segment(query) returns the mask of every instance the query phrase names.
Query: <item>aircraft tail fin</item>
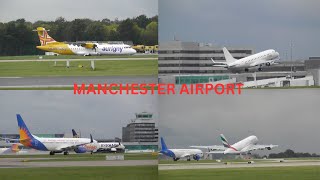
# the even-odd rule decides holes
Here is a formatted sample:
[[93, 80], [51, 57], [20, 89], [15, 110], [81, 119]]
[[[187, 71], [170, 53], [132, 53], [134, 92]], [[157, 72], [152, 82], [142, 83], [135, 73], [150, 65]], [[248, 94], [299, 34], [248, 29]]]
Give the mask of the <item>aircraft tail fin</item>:
[[73, 138], [79, 138], [80, 137], [73, 128], [72, 130]]
[[20, 114], [16, 114], [17, 118], [19, 130], [20, 139], [19, 140], [20, 143], [27, 147], [32, 147], [32, 142], [34, 139], [33, 135], [31, 133], [28, 129], [22, 118]]
[[230, 145], [227, 140], [223, 134], [220, 134], [220, 137], [224, 147], [229, 148], [230, 146]]
[[33, 31], [37, 31], [38, 35], [41, 45], [42, 46], [44, 46], [48, 44], [49, 43], [56, 42], [53, 38], [48, 35], [50, 34], [48, 34], [46, 29], [42, 27], [39, 27], [35, 30]]
[[14, 152], [19, 152], [20, 150], [18, 146], [18, 144], [13, 144], [11, 147], [11, 151]]
[[229, 64], [234, 62], [238, 59], [233, 58], [233, 57], [227, 49], [228, 48], [223, 47], [223, 51], [227, 64]]
[[165, 150], [168, 149], [163, 138], [161, 136], [161, 150]]

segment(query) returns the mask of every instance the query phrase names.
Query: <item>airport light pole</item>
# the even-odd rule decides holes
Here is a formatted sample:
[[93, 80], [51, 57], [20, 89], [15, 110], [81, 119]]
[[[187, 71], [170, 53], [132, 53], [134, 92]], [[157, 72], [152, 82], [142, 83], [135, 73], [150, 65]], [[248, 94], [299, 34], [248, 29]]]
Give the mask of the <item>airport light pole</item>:
[[291, 40], [290, 47], [290, 55], [291, 65], [291, 69], [290, 67], [291, 71], [291, 78], [292, 80], [292, 76], [293, 72], [292, 73], [293, 69], [293, 57], [292, 59], [293, 56], [292, 55], [293, 51], [292, 53], [293, 48], [293, 44]]

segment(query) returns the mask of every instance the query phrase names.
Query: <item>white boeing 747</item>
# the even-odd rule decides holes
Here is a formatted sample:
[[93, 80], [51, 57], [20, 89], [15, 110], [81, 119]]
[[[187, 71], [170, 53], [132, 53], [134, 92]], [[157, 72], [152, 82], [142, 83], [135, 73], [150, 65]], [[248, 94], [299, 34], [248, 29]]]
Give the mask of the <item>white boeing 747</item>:
[[64, 155], [68, 155], [70, 150], [71, 151], [76, 151], [74, 152], [84, 151], [83, 146], [84, 145], [92, 143], [97, 143], [97, 141], [93, 140], [92, 136], [90, 134], [90, 139], [88, 138], [41, 138], [34, 135], [29, 131], [21, 116], [17, 113], [17, 119], [19, 128], [20, 140], [19, 138], [20, 143], [27, 147], [42, 151], [50, 151], [50, 155], [54, 155], [56, 153], [60, 153], [64, 152]]
[[262, 71], [262, 66], [270, 66], [280, 59], [279, 57], [279, 53], [272, 49], [271, 49], [255, 54], [239, 59], [235, 59], [225, 47], [224, 46], [223, 51], [226, 62], [216, 62], [211, 58], [214, 67], [222, 67], [230, 69], [230, 70], [235, 69], [243, 69], [247, 72], [248, 72], [250, 68], [258, 67], [258, 71]]
[[257, 144], [258, 140], [258, 138], [257, 137], [253, 135], [246, 138], [232, 145], [228, 143], [228, 142], [223, 134], [221, 134], [220, 137], [223, 144], [223, 146], [219, 145], [203, 146], [189, 146], [195, 148], [199, 148], [208, 149], [209, 152], [207, 153], [216, 154], [239, 154], [237, 155], [246, 154], [251, 154], [251, 151], [258, 150], [266, 150], [264, 149], [270, 150], [273, 148], [279, 146], [277, 145], [261, 145]]
[[199, 149], [168, 149], [165, 143], [163, 138], [161, 136], [161, 148], [160, 153], [172, 158], [173, 158], [174, 161], [180, 160], [178, 159], [187, 157], [187, 161], [189, 161], [191, 160], [191, 156], [194, 160], [200, 161], [198, 160], [203, 156], [203, 152]]

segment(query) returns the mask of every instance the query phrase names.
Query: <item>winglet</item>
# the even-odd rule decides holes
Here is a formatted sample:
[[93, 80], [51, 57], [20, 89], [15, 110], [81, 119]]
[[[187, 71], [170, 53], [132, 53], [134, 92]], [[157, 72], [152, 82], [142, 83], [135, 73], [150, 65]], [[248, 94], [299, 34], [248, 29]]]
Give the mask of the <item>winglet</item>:
[[216, 63], [213, 59], [212, 57], [211, 60], [214, 64]]
[[168, 149], [163, 138], [161, 136], [161, 150], [165, 150]]

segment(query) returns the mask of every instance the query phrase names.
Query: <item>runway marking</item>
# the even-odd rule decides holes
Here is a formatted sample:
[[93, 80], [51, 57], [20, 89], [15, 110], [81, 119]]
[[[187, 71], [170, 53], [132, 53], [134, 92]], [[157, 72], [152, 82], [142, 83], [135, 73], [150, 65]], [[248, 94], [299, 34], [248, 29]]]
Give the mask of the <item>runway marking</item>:
[[199, 164], [195, 163], [185, 164], [178, 164], [175, 166], [159, 164], [158, 169], [161, 170], [170, 170], [199, 169], [203, 169], [222, 168], [245, 168], [264, 167], [279, 167], [306, 166], [320, 166], [320, 161], [311, 160], [309, 161], [294, 161], [290, 162], [290, 160], [288, 160], [284, 162], [280, 162], [274, 163], [276, 162], [260, 163], [254, 163], [250, 164], [244, 163], [234, 163], [222, 164], [224, 163], [216, 164]]
[[24, 77], [0, 77], [0, 79], [13, 79], [22, 78]]
[[100, 59], [38, 59], [26, 60], [28, 59], [22, 60], [0, 60], [0, 64], [2, 61], [3, 63], [6, 62], [51, 62], [58, 61], [56, 62], [65, 61], [92, 61], [90, 60], [99, 61], [111, 61], [120, 60], [118, 61], [125, 60], [158, 60], [158, 58], [102, 58]]
[[158, 164], [158, 160], [133, 160], [113, 161], [107, 161], [104, 160], [100, 161], [58, 161], [50, 162], [52, 161], [44, 162], [31, 162], [11, 161], [0, 161], [0, 168], [27, 168], [46, 167], [79, 167], [100, 166], [147, 166], [156, 165]]

